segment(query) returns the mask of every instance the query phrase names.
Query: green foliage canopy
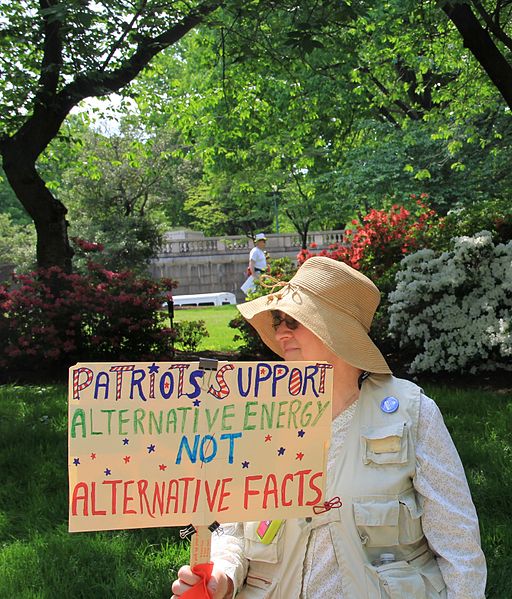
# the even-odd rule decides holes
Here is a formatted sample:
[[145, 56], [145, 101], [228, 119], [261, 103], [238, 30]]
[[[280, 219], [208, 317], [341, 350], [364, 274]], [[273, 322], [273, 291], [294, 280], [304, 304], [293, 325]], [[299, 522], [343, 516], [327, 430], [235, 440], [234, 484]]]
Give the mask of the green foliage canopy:
[[[137, 99], [147, 107], [157, 89], [174, 90], [163, 97], [157, 114], [179, 129], [190, 146], [188, 150], [203, 161], [205, 168], [201, 196], [216, 202], [216, 211], [228, 215], [234, 202], [250, 212], [265, 194], [277, 193], [281, 210], [302, 234], [312, 223], [322, 227], [340, 228], [353, 214], [383, 205], [383, 198], [408, 193], [428, 192], [434, 207], [443, 213], [458, 202], [469, 203], [485, 196], [504, 197], [510, 192], [510, 113], [494, 83], [467, 49], [455, 25], [435, 2], [400, 1], [314, 4], [306, 3], [274, 12], [256, 22], [243, 18], [231, 21], [225, 13], [216, 29], [198, 30], [156, 61], [136, 86]], [[207, 228], [206, 218], [194, 221]], [[189, 208], [196, 210], [197, 198]], [[212, 229], [220, 223], [211, 220]]]

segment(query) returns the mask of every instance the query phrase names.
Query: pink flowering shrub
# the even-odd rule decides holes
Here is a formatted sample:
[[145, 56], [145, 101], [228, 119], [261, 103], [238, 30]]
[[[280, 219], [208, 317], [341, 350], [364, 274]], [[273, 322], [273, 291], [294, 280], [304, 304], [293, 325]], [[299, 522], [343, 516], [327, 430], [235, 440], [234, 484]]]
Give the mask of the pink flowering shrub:
[[57, 267], [14, 276], [12, 285], [0, 285], [0, 368], [8, 370], [29, 370], [46, 372], [70, 365], [77, 361], [110, 360], [154, 360], [172, 357], [173, 330], [164, 326], [167, 315], [161, 311], [162, 304], [176, 285], [172, 280], [156, 281], [138, 278], [129, 271], [116, 273], [90, 263], [87, 275], [67, 274]]

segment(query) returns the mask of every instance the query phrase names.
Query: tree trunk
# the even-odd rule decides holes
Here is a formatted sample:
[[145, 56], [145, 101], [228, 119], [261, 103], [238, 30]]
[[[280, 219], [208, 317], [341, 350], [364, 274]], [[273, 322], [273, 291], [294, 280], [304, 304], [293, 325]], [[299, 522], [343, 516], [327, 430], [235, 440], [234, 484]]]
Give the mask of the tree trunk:
[[512, 68], [494, 43], [487, 30], [483, 28], [468, 3], [448, 3], [443, 6], [444, 11], [457, 28], [463, 39], [465, 47], [469, 49], [484, 69], [511, 109], [512, 109]]
[[312, 221], [308, 220], [304, 223], [303, 227], [303, 231], [300, 233], [302, 240], [302, 249], [307, 250], [308, 248], [308, 244], [307, 240], [310, 223]]
[[67, 210], [63, 204], [53, 196], [36, 170], [34, 159], [27, 155], [26, 147], [12, 139], [2, 144], [3, 167], [7, 178], [14, 192], [29, 214], [34, 222], [37, 234], [37, 263], [39, 267], [46, 268], [57, 265], [67, 273], [71, 273], [73, 251], [69, 243], [67, 231], [68, 223], [66, 219]]

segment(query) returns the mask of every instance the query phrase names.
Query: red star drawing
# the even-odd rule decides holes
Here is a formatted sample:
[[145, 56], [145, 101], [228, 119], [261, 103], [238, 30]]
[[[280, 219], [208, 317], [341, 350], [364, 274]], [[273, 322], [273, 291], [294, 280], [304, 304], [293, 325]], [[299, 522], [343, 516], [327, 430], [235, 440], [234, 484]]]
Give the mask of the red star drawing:
[[271, 441], [272, 437], [272, 435], [268, 434], [267, 436], [266, 434], [265, 441], [266, 442]]
[[304, 456], [305, 455], [301, 452], [298, 452], [296, 455], [296, 459], [298, 460], [302, 460], [302, 459]]
[[96, 459], [96, 453], [91, 453], [90, 456], [91, 459], [94, 460]]
[[164, 464], [160, 464], [159, 467], [159, 468], [161, 471], [165, 471], [167, 467], [168, 466]]
[[126, 456], [123, 458], [125, 463], [129, 463], [130, 462], [131, 456]]

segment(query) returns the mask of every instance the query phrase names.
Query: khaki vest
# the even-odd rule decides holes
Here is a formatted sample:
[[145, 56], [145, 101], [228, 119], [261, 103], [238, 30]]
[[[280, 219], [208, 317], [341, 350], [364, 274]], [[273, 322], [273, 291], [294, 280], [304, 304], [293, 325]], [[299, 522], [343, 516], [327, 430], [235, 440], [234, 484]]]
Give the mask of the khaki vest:
[[[339, 496], [343, 505], [311, 518], [286, 521], [271, 544], [261, 544], [256, 533], [257, 523], [244, 523], [245, 552], [250, 561], [246, 582], [236, 599], [299, 599], [301, 591], [303, 566], [309, 535], [314, 528], [328, 524], [334, 543], [335, 554], [343, 579], [344, 599], [446, 599], [445, 584], [434, 556], [428, 546], [421, 527], [422, 503], [411, 484], [415, 474], [415, 448], [421, 390], [413, 383], [386, 375], [372, 375], [363, 384], [358, 405], [348, 432], [336, 472], [330, 474], [326, 500]], [[395, 412], [387, 413], [381, 409], [381, 400], [390, 396], [398, 399], [399, 407]], [[372, 565], [382, 553], [393, 553], [396, 561], [383, 565]]]

